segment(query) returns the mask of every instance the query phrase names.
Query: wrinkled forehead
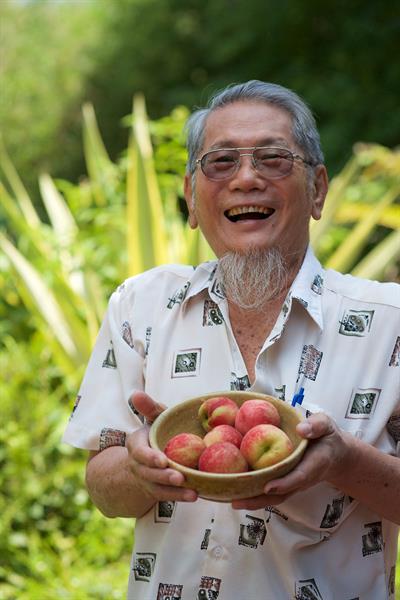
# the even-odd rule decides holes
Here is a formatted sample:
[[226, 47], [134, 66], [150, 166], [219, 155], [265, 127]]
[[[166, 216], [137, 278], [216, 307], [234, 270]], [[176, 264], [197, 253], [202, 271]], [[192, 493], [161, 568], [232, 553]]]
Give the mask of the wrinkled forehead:
[[205, 122], [202, 150], [206, 151], [218, 148], [263, 146], [274, 145], [292, 148], [294, 143], [292, 128], [292, 115], [284, 109], [275, 105], [258, 101], [238, 101], [215, 109], [209, 113]]

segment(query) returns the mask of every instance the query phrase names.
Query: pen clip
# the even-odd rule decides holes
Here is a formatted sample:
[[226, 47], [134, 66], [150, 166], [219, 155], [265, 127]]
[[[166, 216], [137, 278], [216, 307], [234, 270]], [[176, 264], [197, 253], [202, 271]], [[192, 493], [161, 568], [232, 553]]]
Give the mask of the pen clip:
[[291, 405], [293, 407], [297, 406], [295, 405], [297, 404], [301, 405], [304, 399], [304, 389], [302, 386], [299, 391], [300, 392], [295, 393], [292, 400]]

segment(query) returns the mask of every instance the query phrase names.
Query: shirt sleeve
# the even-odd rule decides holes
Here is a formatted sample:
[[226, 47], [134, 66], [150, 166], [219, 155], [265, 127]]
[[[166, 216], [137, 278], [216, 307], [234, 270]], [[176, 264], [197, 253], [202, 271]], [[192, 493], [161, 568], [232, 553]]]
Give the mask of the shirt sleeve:
[[144, 390], [143, 368], [144, 358], [135, 348], [130, 324], [131, 300], [123, 285], [112, 295], [92, 353], [67, 427], [64, 433], [63, 441], [78, 448], [93, 450], [102, 450], [109, 446], [125, 444], [126, 434], [135, 430], [141, 426], [141, 421], [129, 403], [130, 396], [136, 390]]

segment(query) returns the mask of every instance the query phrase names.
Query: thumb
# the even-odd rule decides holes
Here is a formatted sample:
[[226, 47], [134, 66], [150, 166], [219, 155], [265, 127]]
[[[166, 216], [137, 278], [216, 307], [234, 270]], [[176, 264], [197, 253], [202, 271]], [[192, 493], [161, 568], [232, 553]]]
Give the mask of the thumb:
[[299, 435], [304, 438], [309, 439], [316, 439], [330, 434], [334, 432], [336, 428], [334, 423], [332, 419], [323, 413], [316, 413], [311, 416], [297, 425], [296, 430]]
[[137, 391], [132, 394], [130, 401], [137, 411], [142, 415], [143, 415], [148, 423], [152, 423], [156, 418], [160, 414], [166, 409], [166, 407], [156, 402], [146, 393], [141, 391]]

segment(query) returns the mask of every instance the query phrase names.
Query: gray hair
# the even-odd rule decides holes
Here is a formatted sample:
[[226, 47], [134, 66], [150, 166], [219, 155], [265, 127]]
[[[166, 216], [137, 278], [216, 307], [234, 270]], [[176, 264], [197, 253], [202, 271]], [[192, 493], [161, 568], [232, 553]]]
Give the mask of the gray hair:
[[293, 137], [297, 146], [303, 150], [306, 159], [315, 165], [324, 163], [324, 158], [320, 143], [320, 139], [315, 120], [310, 110], [303, 100], [293, 91], [280, 85], [256, 80], [252, 80], [245, 83], [230, 85], [210, 98], [206, 108], [196, 110], [189, 118], [186, 125], [188, 154], [187, 173], [194, 175], [196, 168], [196, 161], [203, 147], [206, 122], [210, 113], [229, 104], [239, 101], [263, 102], [277, 106], [287, 111], [292, 116], [292, 129]]

